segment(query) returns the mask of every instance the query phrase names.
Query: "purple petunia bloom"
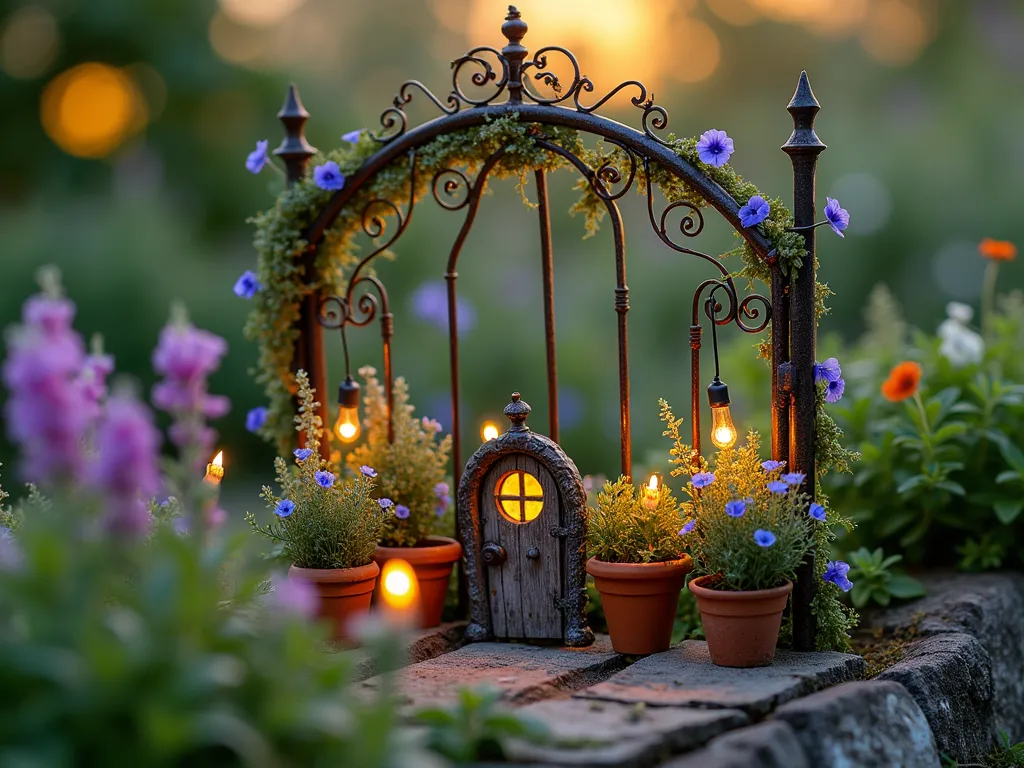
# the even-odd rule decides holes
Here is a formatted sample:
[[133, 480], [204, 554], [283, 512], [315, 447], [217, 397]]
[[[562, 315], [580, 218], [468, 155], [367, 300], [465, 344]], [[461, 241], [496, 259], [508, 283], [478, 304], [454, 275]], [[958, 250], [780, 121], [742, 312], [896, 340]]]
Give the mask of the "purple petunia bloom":
[[268, 152], [269, 140], [262, 140], [257, 142], [255, 150], [248, 154], [245, 164], [246, 169], [253, 174], [258, 174], [268, 161]]
[[259, 406], [248, 411], [245, 424], [248, 431], [254, 433], [258, 432], [266, 422], [268, 415], [268, 408]]
[[449, 485], [445, 482], [441, 482], [434, 485], [433, 491], [436, 497], [440, 499], [442, 498], [446, 498], [450, 492]]
[[759, 546], [764, 548], [771, 547], [776, 541], [775, 535], [769, 531], [761, 529], [757, 529], [753, 535], [754, 540]]
[[[407, 506], [399, 504], [400, 505], [395, 506], [395, 516], [399, 519], [408, 519], [410, 515], [410, 510]], [[383, 502], [390, 501], [382, 498], [381, 503], [382, 508], [386, 508]]]
[[768, 472], [773, 472], [782, 469], [785, 465], [785, 461], [767, 460], [761, 463], [762, 468]]
[[841, 378], [842, 374], [840, 365], [836, 357], [831, 357], [820, 363], [815, 363], [813, 367], [814, 380], [816, 384], [833, 382]]
[[779, 481], [772, 481], [767, 484], [767, 488], [771, 493], [778, 494], [786, 494], [789, 490], [789, 486], [787, 483]]
[[378, 474], [375, 469], [367, 465], [362, 465], [359, 470], [362, 475], [369, 478], [376, 478]]
[[304, 461], [308, 459], [313, 453], [312, 449], [304, 448], [294, 449], [293, 454], [298, 461]]
[[696, 145], [699, 158], [702, 162], [715, 167], [719, 167], [727, 163], [734, 150], [733, 140], [723, 131], [712, 129], [703, 133]]
[[761, 195], [754, 195], [748, 200], [747, 204], [740, 208], [738, 213], [742, 226], [746, 228], [758, 225], [767, 219], [770, 213], [770, 205]]
[[274, 512], [278, 517], [285, 518], [291, 516], [295, 509], [296, 504], [292, 501], [287, 499], [282, 499], [275, 505]]
[[834, 584], [844, 592], [848, 592], [853, 587], [853, 583], [848, 579], [847, 575], [850, 569], [850, 565], [842, 561], [829, 561], [823, 575], [823, 579]]
[[335, 476], [333, 473], [323, 470], [319, 470], [314, 474], [314, 478], [318, 485], [326, 489], [332, 488], [335, 480]]
[[709, 472], [701, 472], [692, 476], [691, 481], [694, 488], [701, 489], [711, 485], [715, 480], [715, 475]]
[[254, 273], [250, 270], [246, 270], [237, 280], [233, 287], [233, 293], [240, 298], [251, 299], [262, 287]]
[[681, 536], [691, 533], [695, 527], [696, 523], [696, 518], [686, 523], [679, 531], [678, 535]]
[[342, 140], [353, 144], [357, 143], [359, 139], [363, 129], [357, 129], [346, 133], [341, 136]]
[[818, 521], [824, 522], [826, 519], [826, 511], [823, 505], [815, 502], [810, 505], [808, 513], [810, 517]]
[[842, 208], [837, 200], [831, 198], [827, 198], [827, 203], [824, 209], [824, 213], [829, 224], [835, 233], [844, 238], [843, 231], [848, 227], [850, 220], [849, 212]]
[[345, 182], [345, 178], [336, 162], [329, 161], [321, 165], [315, 167], [313, 176], [315, 184], [321, 189], [334, 191], [343, 189]]
[[303, 619], [311, 619], [316, 616], [319, 605], [319, 597], [315, 586], [310, 582], [304, 579], [290, 579], [286, 577], [277, 577], [273, 579], [274, 588], [271, 594], [274, 606], [284, 614]]
[[781, 480], [790, 485], [795, 486], [802, 484], [806, 477], [806, 473], [796, 472], [791, 472], [780, 476]]
[[382, 498], [377, 501], [382, 510], [386, 510], [394, 506], [394, 502], [388, 498]]
[[747, 501], [743, 500], [734, 500], [726, 503], [725, 508], [726, 514], [731, 517], [742, 517], [745, 513], [747, 505]]
[[845, 389], [845, 381], [841, 378], [827, 384], [825, 392], [825, 401], [828, 403], [834, 403], [839, 401], [843, 396]]

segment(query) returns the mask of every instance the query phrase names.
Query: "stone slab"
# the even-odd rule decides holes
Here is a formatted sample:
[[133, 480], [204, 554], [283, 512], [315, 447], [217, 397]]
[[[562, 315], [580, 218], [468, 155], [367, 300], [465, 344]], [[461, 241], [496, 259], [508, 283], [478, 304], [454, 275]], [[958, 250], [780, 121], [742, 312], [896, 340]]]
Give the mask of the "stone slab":
[[[407, 650], [403, 666], [429, 660], [456, 650], [464, 645], [464, 635], [467, 622], [460, 621], [442, 624], [438, 627], [420, 630], [414, 635]], [[379, 674], [373, 659], [366, 656], [362, 650], [353, 651], [358, 657], [352, 680], [361, 681]]]
[[996, 735], [991, 666], [989, 655], [978, 640], [967, 634], [948, 633], [930, 636], [908, 644], [904, 659], [877, 676], [876, 680], [890, 680], [901, 684], [920, 706], [932, 730], [939, 751], [961, 763], [981, 763], [991, 750]]
[[915, 625], [918, 636], [958, 632], [974, 636], [982, 645], [991, 658], [994, 697], [998, 704], [995, 717], [996, 728], [1012, 734], [1024, 734], [1024, 640], [1020, 625], [1024, 610], [1024, 574], [1006, 572], [982, 574], [959, 574], [947, 573], [929, 574], [925, 581], [929, 595], [904, 605], [867, 613], [862, 620], [863, 625], [892, 631]]
[[749, 718], [739, 710], [703, 710], [680, 708], [658, 708], [594, 700], [563, 699], [543, 701], [521, 708], [519, 714], [532, 717], [547, 725], [552, 736], [547, 744], [513, 743], [509, 759], [555, 766], [614, 766], [618, 768], [644, 768], [655, 765], [674, 754], [699, 747], [718, 734], [748, 724]]
[[663, 768], [753, 768], [812, 768], [792, 728], [782, 721], [771, 720], [752, 726], [739, 729], [714, 738], [705, 748], [663, 764]]
[[896, 682], [875, 680], [848, 683], [804, 697], [781, 706], [772, 717], [791, 726], [811, 766], [826, 768], [938, 768], [940, 761], [935, 742], [925, 715], [906, 689]]
[[783, 703], [836, 684], [858, 679], [864, 674], [865, 662], [858, 656], [836, 653], [798, 653], [780, 650], [771, 666], [749, 669], [717, 667], [711, 662], [706, 643], [701, 641], [685, 641], [666, 652], [646, 657], [605, 681], [577, 694], [578, 697], [633, 703], [641, 702], [653, 706], [679, 706], [741, 709], [756, 718], [761, 718]]
[[[559, 695], [566, 697], [572, 692], [596, 683], [625, 666], [625, 658], [613, 651], [607, 637], [599, 637], [591, 647], [579, 649], [488, 642], [467, 645], [457, 650], [402, 669], [397, 674], [397, 689], [404, 704], [412, 710], [425, 706], [445, 706], [455, 703], [458, 689], [485, 686], [497, 688], [508, 705], [520, 705]], [[373, 677], [358, 684], [365, 691], [379, 690], [382, 677]]]

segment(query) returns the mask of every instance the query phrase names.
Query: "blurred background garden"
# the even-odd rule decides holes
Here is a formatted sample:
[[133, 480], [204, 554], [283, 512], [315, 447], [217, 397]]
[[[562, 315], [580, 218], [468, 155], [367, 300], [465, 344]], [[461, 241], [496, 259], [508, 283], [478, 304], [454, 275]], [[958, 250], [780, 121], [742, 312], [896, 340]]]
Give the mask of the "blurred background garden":
[[[185, 301], [195, 324], [227, 338], [231, 350], [210, 388], [232, 398], [233, 411], [217, 424], [228, 459], [224, 505], [235, 519], [260, 505], [257, 488], [270, 478], [273, 449], [245, 431], [245, 414], [264, 397], [250, 375], [257, 347], [241, 335], [251, 305], [231, 292], [238, 274], [256, 266], [248, 217], [272, 205], [280, 177], [246, 172], [244, 158], [262, 138], [277, 146], [283, 131], [275, 115], [292, 80], [312, 116], [306, 129], [312, 145], [326, 150], [339, 145], [341, 133], [377, 124], [401, 82], [414, 77], [443, 95], [450, 81], [449, 61], [473, 45], [499, 45], [504, 4], [495, 0], [145, 0], [7, 0], [0, 12], [0, 98], [5, 105], [0, 167], [0, 325], [13, 323], [41, 264], [59, 265], [78, 310], [77, 328], [104, 335], [119, 370], [152, 387], [151, 349], [175, 299]], [[836, 291], [820, 330], [820, 359], [856, 343], [865, 332], [864, 308], [876, 283], [888, 284], [909, 324], [933, 334], [952, 300], [979, 307], [985, 264], [976, 247], [983, 236], [1024, 243], [1019, 190], [1024, 171], [1024, 6], [1013, 0], [560, 0], [521, 0], [519, 7], [530, 26], [527, 47], [558, 44], [573, 50], [600, 93], [631, 77], [644, 81], [671, 115], [670, 129], [682, 137], [725, 128], [736, 143], [732, 166], [768, 193], [791, 200], [791, 165], [779, 148], [793, 127], [785, 106], [804, 68], [822, 105], [816, 129], [829, 148], [819, 162], [818, 200], [835, 196], [852, 215], [845, 242], [824, 231], [819, 236], [820, 279]], [[513, 388], [534, 406], [534, 428], [546, 425], [539, 246], [535, 214], [519, 203], [514, 182], [500, 182], [483, 205], [460, 264], [465, 438], [470, 446], [482, 421], [496, 418]], [[556, 173], [552, 185], [562, 444], [584, 474], [616, 473], [618, 438], [613, 256], [609, 231], [584, 240], [584, 220], [568, 216], [575, 177]], [[641, 196], [623, 199], [627, 237], [634, 457], [645, 468], [665, 460], [656, 398], [687, 412], [689, 383], [687, 327], [691, 292], [707, 270], [660, 245], [648, 224]], [[461, 218], [424, 203], [392, 262], [380, 267], [396, 311], [395, 372], [408, 378], [419, 412], [450, 425], [442, 271]], [[768, 427], [768, 370], [748, 337], [726, 327], [723, 377], [731, 386], [738, 429]], [[372, 328], [350, 333], [354, 365], [380, 364], [379, 334]], [[711, 215], [697, 247], [715, 255], [733, 247], [733, 234]], [[1024, 286], [1024, 265], [1019, 259], [1002, 265], [1000, 289]], [[341, 376], [341, 339], [327, 334], [332, 387]], [[640, 114], [622, 97], [606, 113], [634, 126]], [[437, 115], [421, 103], [410, 115], [415, 122]], [[0, 461], [14, 461], [10, 443], [1, 442]]]

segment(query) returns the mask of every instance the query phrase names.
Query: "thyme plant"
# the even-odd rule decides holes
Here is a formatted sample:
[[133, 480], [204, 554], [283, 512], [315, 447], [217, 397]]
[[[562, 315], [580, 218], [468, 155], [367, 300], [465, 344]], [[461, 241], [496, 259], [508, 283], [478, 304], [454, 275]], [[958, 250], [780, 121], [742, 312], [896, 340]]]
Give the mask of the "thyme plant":
[[607, 482], [598, 497], [597, 506], [590, 508], [587, 540], [589, 552], [603, 562], [640, 564], [670, 561], [682, 557], [685, 547], [680, 528], [683, 523], [680, 513], [680, 505], [668, 487], [661, 483], [655, 502], [645, 504], [645, 489], [638, 489], [623, 475], [616, 480]]

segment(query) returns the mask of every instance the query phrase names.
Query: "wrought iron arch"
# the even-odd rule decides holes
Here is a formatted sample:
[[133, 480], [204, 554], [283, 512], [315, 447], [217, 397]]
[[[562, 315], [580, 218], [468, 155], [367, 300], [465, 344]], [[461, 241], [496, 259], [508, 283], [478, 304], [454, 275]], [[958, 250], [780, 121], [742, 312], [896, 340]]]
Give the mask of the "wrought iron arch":
[[[772, 245], [758, 228], [743, 228], [739, 216], [740, 204], [711, 177], [676, 152], [672, 143], [659, 135], [668, 128], [669, 116], [639, 80], [624, 81], [589, 105], [582, 98], [596, 89], [569, 50], [556, 46], [543, 47], [531, 56], [521, 43], [528, 27], [512, 5], [501, 28], [508, 43], [500, 49], [477, 46], [452, 63], [452, 90], [441, 100], [418, 80], [406, 81], [381, 116], [380, 147], [321, 208], [303, 236], [308, 247], [303, 260], [308, 280], [313, 283], [316, 254], [330, 228], [358, 193], [380, 172], [404, 161], [409, 172], [409, 191], [404, 210], [390, 200], [372, 198], [360, 212], [363, 233], [376, 242], [372, 251], [360, 260], [349, 277], [344, 296], [307, 295], [300, 316], [296, 364], [306, 368], [318, 393], [327, 391], [321, 329], [345, 330], [380, 320], [384, 354], [384, 381], [390, 410], [392, 392], [391, 343], [393, 320], [385, 284], [367, 268], [406, 232], [417, 203], [417, 152], [441, 136], [506, 117], [534, 127], [534, 145], [561, 157], [584, 177], [611, 217], [615, 249], [616, 282], [614, 307], [618, 315], [622, 474], [631, 475], [627, 313], [630, 297], [625, 278], [625, 241], [617, 202], [634, 184], [642, 167], [650, 225], [667, 248], [708, 261], [719, 274], [701, 283], [694, 295], [690, 329], [692, 373], [692, 442], [700, 452], [699, 354], [702, 331], [700, 303], [713, 328], [732, 323], [746, 333], [762, 332], [772, 321], [772, 453], [777, 460], [789, 460], [809, 477], [807, 489], [813, 495], [814, 229], [814, 161], [824, 148], [812, 129], [818, 107], [804, 73], [789, 107], [796, 130], [783, 149], [793, 157], [796, 229], [803, 233], [809, 254], [792, 284], [781, 272]], [[681, 180], [732, 225], [771, 270], [771, 298], [756, 294], [740, 297], [732, 274], [715, 258], [673, 238], [668, 216], [681, 212], [677, 235], [687, 239], [698, 236], [705, 225], [701, 208], [689, 202], [670, 202], [657, 213], [651, 175], [656, 167]], [[507, 153], [503, 147], [486, 159], [472, 180], [459, 167], [436, 171], [428, 186], [434, 198], [447, 211], [465, 211], [465, 219], [449, 255], [447, 273], [455, 483], [459, 485], [461, 470], [459, 365], [456, 302], [457, 265], [463, 244], [473, 224], [489, 174]], [[543, 264], [550, 438], [558, 440], [552, 256], [545, 170], [535, 169]], [[293, 85], [280, 115], [287, 136], [276, 153], [285, 161], [290, 182], [301, 178], [314, 151], [305, 140], [303, 130], [307, 117]], [[605, 140], [623, 154], [629, 170], [624, 174], [607, 158], [595, 169], [545, 134], [545, 127], [569, 128]], [[813, 561], [804, 565], [794, 604], [794, 646], [813, 648], [811, 609]], [[611, 98], [626, 92], [641, 114], [639, 130], [595, 113]], [[405, 109], [421, 93], [442, 115], [411, 129]], [[549, 67], [549, 56], [564, 56], [572, 71], [572, 82], [563, 85]], [[472, 87], [491, 89], [485, 96], [471, 96], [459, 78], [469, 70]], [[385, 217], [395, 217], [395, 229], [386, 233]], [[554, 94], [543, 96], [534, 83], [543, 85]]]

